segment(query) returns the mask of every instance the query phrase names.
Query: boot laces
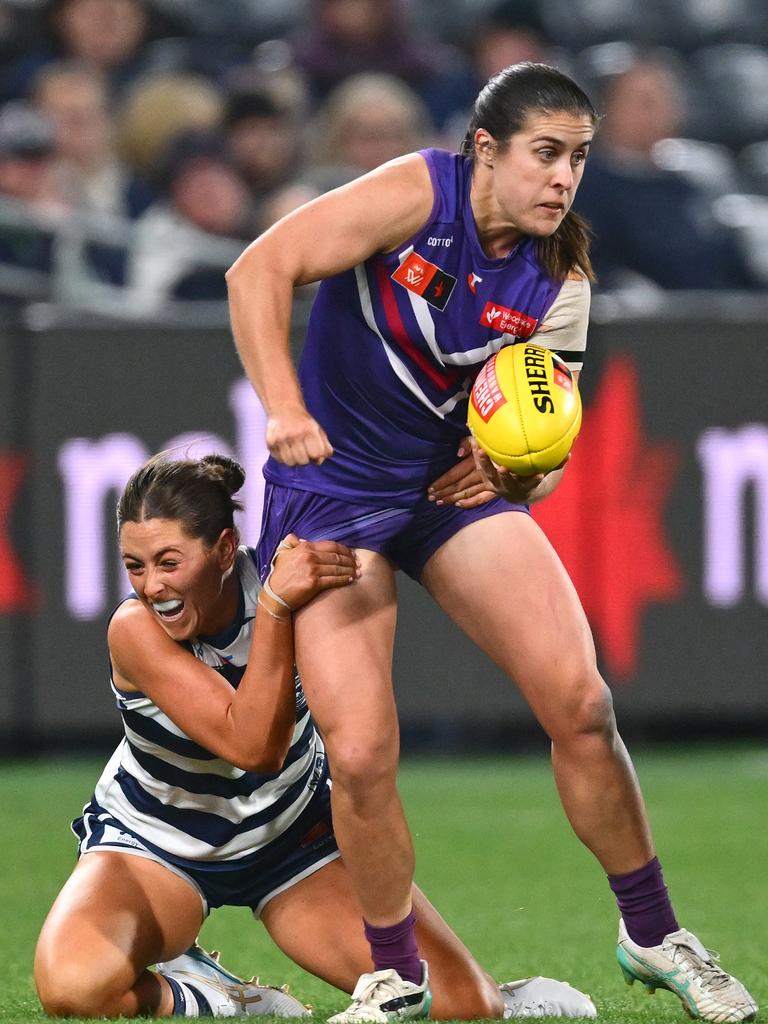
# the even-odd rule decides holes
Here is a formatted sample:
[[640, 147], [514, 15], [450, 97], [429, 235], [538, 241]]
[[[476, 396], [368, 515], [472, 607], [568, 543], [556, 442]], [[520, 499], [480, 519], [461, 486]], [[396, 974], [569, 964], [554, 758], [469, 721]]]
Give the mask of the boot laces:
[[712, 950], [706, 949], [707, 959], [704, 958], [697, 952], [683, 941], [674, 943], [676, 948], [672, 958], [673, 962], [686, 967], [696, 972], [704, 986], [712, 991], [718, 991], [728, 986], [732, 978], [719, 965], [720, 954]]

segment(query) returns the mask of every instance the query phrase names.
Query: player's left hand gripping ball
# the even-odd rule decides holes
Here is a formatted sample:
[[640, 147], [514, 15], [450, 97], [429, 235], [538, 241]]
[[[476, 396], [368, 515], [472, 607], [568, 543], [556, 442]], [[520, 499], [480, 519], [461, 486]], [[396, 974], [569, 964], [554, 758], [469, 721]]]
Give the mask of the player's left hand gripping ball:
[[468, 426], [478, 443], [495, 463], [523, 476], [549, 472], [559, 466], [568, 455], [580, 429], [582, 414], [581, 399], [576, 381], [566, 364], [554, 353], [540, 346], [524, 342], [505, 347], [486, 361], [474, 382], [468, 409]]

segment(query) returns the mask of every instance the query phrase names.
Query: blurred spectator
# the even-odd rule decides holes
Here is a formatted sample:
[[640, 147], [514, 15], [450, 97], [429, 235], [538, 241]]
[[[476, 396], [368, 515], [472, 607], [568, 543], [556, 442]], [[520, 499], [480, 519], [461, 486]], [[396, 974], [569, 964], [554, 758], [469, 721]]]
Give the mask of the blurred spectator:
[[220, 125], [224, 109], [224, 101], [221, 92], [211, 83], [198, 75], [174, 74], [152, 74], [136, 84], [117, 113], [117, 141], [118, 151], [127, 164], [139, 174], [150, 176], [156, 172], [161, 159], [175, 138], [189, 132], [213, 129]]
[[[135, 293], [137, 307], [147, 311], [158, 307], [169, 298], [223, 300], [227, 297], [224, 273], [228, 265], [242, 249], [244, 241], [250, 241], [256, 232], [253, 206], [247, 185], [220, 135], [213, 132], [197, 132], [180, 136], [173, 140], [160, 168], [159, 180], [162, 199], [151, 206], [136, 223], [136, 232], [128, 283]], [[238, 239], [230, 246], [214, 244], [216, 237], [229, 240]]]
[[465, 102], [466, 67], [459, 51], [442, 43], [437, 36], [426, 38], [409, 30], [401, 0], [309, 0], [307, 14], [293, 38], [297, 66], [306, 74], [310, 88], [316, 100], [322, 100], [338, 85], [351, 76], [363, 73], [378, 72], [395, 75], [417, 92], [428, 107], [433, 119], [440, 127], [457, 106]]
[[493, 5], [485, 14], [472, 34], [471, 47], [473, 58], [472, 63], [475, 82], [474, 96], [488, 79], [510, 65], [527, 61], [552, 63], [554, 45], [544, 18], [539, 0], [502, 0]]
[[247, 63], [237, 66], [228, 76], [228, 86], [231, 91], [254, 89], [267, 89], [276, 102], [282, 107], [290, 109], [299, 118], [307, 116], [311, 103], [308, 84], [303, 72], [296, 63], [293, 47], [285, 39], [269, 39], [254, 48]]
[[353, 76], [335, 89], [317, 115], [316, 124], [315, 168], [308, 174], [308, 180], [319, 185], [323, 190], [348, 181], [396, 157], [429, 145], [433, 130], [426, 107], [412, 90], [392, 76], [379, 74]]
[[680, 132], [684, 116], [684, 99], [674, 66], [663, 54], [636, 56], [628, 66], [608, 78], [602, 93], [604, 118], [575, 201], [575, 208], [586, 216], [594, 232], [593, 258], [601, 288], [615, 288], [645, 281], [667, 289], [744, 288], [756, 286], [733, 234], [714, 218], [709, 194], [684, 176], [660, 168], [654, 159], [654, 145]]
[[165, 200], [173, 213], [206, 233], [232, 238], [251, 239], [253, 230], [253, 208], [245, 182], [223, 137], [215, 132], [187, 133], [174, 140], [161, 166], [160, 179]]
[[311, 184], [298, 181], [278, 189], [260, 206], [258, 221], [259, 232], [265, 231], [280, 219], [321, 194], [321, 190]]
[[464, 136], [475, 99], [486, 82], [493, 76], [510, 65], [527, 61], [551, 63], [567, 73], [572, 73], [562, 51], [556, 49], [542, 13], [540, 0], [498, 0], [481, 15], [465, 42], [470, 62], [460, 102], [456, 104], [454, 112], [443, 128], [443, 143], [447, 149], [456, 149]]
[[[52, 270], [53, 256], [53, 231], [38, 225], [34, 213], [52, 217], [63, 215], [64, 209], [52, 180], [52, 163], [55, 149], [54, 132], [48, 121], [23, 101], [14, 101], [0, 110], [0, 211], [4, 211], [3, 201], [10, 201], [11, 221], [0, 216], [0, 264], [48, 273]], [[29, 223], [25, 223], [23, 217], [25, 209], [30, 213]]]
[[301, 126], [297, 115], [285, 102], [281, 102], [266, 86], [235, 89], [227, 99], [223, 121], [224, 130], [232, 153], [256, 200], [262, 202], [275, 190], [298, 176], [303, 158]]
[[54, 60], [77, 60], [102, 73], [113, 92], [119, 92], [142, 71], [142, 50], [147, 38], [149, 26], [145, 0], [48, 0], [43, 10], [45, 22], [42, 40], [32, 52], [27, 53], [11, 64], [3, 77], [2, 96], [25, 97], [42, 67]]
[[25, 47], [29, 42], [28, 34], [25, 30], [25, 19], [19, 5], [11, 0], [0, 0], [0, 67], [6, 67], [22, 53]]
[[15, 101], [5, 105], [0, 111], [0, 195], [22, 201], [40, 212], [56, 212], [63, 209], [62, 199], [55, 186], [52, 173], [52, 163], [55, 151], [55, 138], [53, 128], [49, 121], [24, 101]]
[[33, 93], [37, 109], [48, 118], [55, 130], [57, 149], [53, 172], [58, 188], [70, 206], [77, 209], [132, 218], [143, 212], [152, 200], [152, 192], [130, 174], [118, 158], [114, 146], [113, 129], [106, 86], [102, 74], [85, 65], [69, 62], [48, 65], [42, 72]]

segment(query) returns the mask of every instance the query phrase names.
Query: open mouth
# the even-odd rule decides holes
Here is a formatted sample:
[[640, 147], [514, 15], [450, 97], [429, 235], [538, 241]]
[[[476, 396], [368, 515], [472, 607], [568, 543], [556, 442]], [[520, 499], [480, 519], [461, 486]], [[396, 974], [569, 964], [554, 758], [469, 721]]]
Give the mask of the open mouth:
[[153, 609], [163, 621], [170, 622], [174, 621], [181, 617], [184, 609], [184, 602], [180, 599], [174, 599], [165, 601], [152, 603]]

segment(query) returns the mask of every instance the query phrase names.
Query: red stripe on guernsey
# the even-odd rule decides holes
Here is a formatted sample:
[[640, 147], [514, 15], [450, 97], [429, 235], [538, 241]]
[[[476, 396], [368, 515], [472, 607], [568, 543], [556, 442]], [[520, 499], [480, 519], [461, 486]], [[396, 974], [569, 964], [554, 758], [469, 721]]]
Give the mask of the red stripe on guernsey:
[[444, 391], [452, 387], [458, 377], [455, 373], [443, 376], [414, 345], [409, 337], [401, 316], [387, 269], [383, 263], [376, 263], [376, 270], [377, 280], [387, 323], [392, 338], [408, 356], [429, 378], [435, 386]]

